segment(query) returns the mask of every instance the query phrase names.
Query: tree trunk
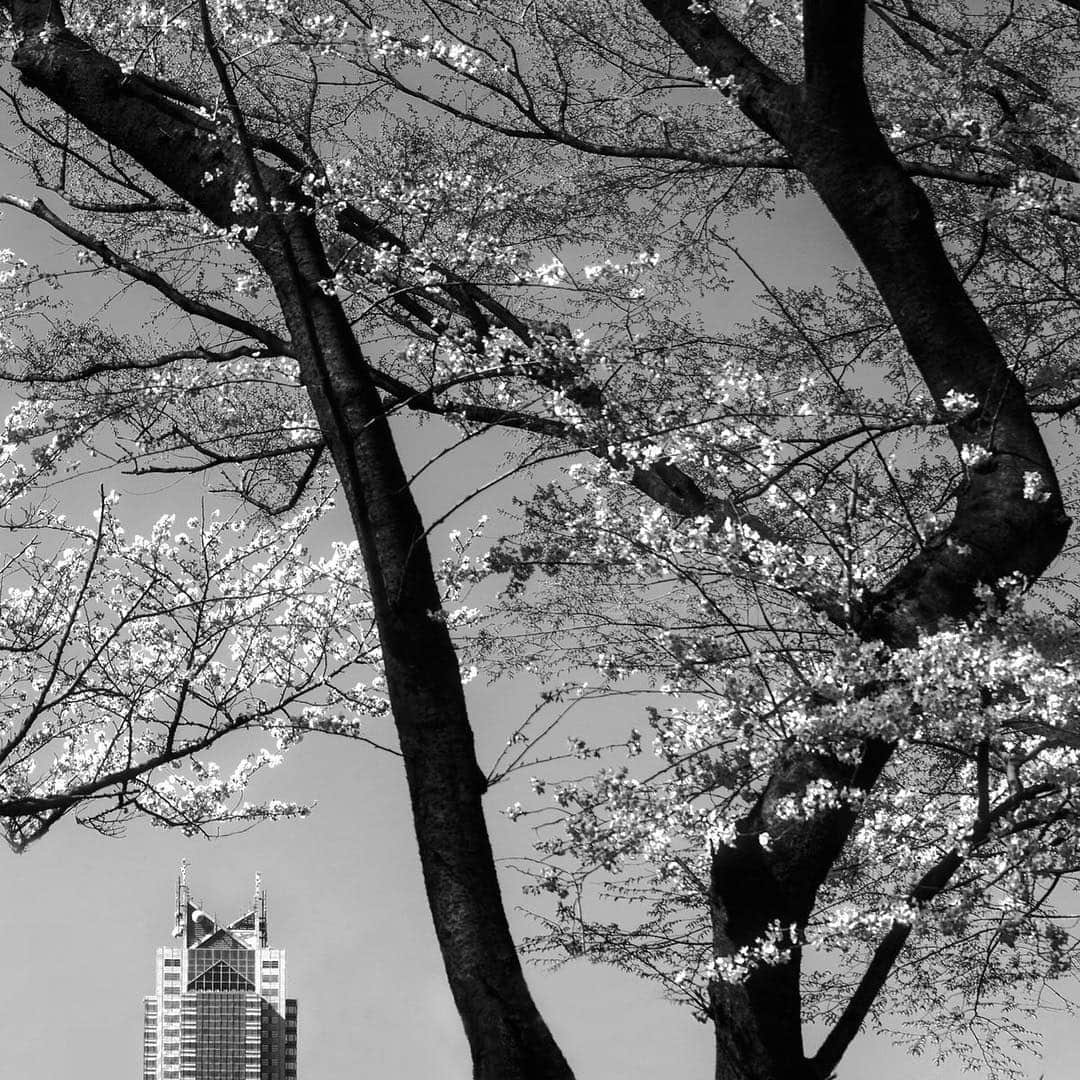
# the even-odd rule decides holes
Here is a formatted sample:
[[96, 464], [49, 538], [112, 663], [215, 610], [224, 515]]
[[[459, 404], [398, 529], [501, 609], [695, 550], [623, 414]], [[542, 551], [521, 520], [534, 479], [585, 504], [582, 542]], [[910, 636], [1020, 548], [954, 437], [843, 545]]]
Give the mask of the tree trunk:
[[[804, 83], [795, 87], [760, 60], [712, 13], [695, 14], [683, 0], [642, 0], [643, 5], [694, 63], [718, 79], [735, 76], [734, 98], [748, 118], [783, 145], [836, 220], [875, 282], [909, 352], [938, 406], [951, 389], [975, 396], [980, 411], [949, 427], [956, 447], [975, 442], [992, 452], [987, 466], [970, 471], [949, 528], [915, 556], [879, 594], [867, 598], [855, 629], [864, 640], [909, 647], [948, 618], [964, 618], [976, 609], [976, 588], [1016, 572], [1034, 581], [1061, 551], [1069, 526], [1051, 461], [1020, 385], [952, 267], [937, 234], [931, 207], [924, 193], [899, 167], [877, 125], [863, 79], [863, 0], [808, 0], [804, 5]], [[892, 746], [872, 740], [858, 769], [827, 759], [797, 758], [778, 767], [753, 811], [738, 826], [739, 842], [715, 855], [712, 879], [714, 949], [722, 957], [759, 940], [773, 923], [802, 929], [811, 915], [816, 894], [851, 831], [856, 816], [846, 808], [821, 813], [805, 823], [770, 826], [775, 800], [819, 777], [864, 790], [873, 785], [892, 754]], [[799, 1002], [799, 950], [794, 947], [790, 963], [757, 969], [741, 984], [714, 983], [712, 992], [717, 1051], [716, 1080], [782, 1080], [818, 1077], [819, 1069], [804, 1057]], [[1025, 499], [1025, 473], [1038, 472], [1045, 501]], [[764, 830], [775, 837], [770, 851], [763, 851], [756, 838]]]
[[366, 563], [377, 618], [390, 699], [404, 759], [427, 894], [450, 983], [472, 1049], [475, 1076], [487, 1080], [554, 1080], [572, 1075], [528, 992], [504, 911], [482, 807], [486, 783], [476, 759], [456, 655], [444, 622], [436, 616], [441, 606], [422, 523], [373, 384], [340, 304], [325, 295], [316, 283], [331, 276], [309, 218], [286, 217], [290, 245], [300, 264], [302, 284], [293, 281], [276, 250], [257, 253], [278, 293], [319, 421], [339, 470]]
[[46, 4], [11, 4], [21, 36], [12, 61], [24, 79], [101, 138], [130, 157], [218, 225], [258, 229], [248, 247], [270, 276], [290, 332], [301, 375], [338, 469], [365, 560], [382, 647], [390, 700], [403, 755], [428, 900], [451, 989], [466, 1031], [478, 1080], [571, 1080], [572, 1073], [529, 993], [505, 914], [482, 806], [485, 782], [476, 758], [455, 651], [444, 623], [435, 616], [441, 607], [423, 527], [369, 371], [340, 304], [317, 284], [331, 276], [316, 228], [291, 175], [259, 163], [257, 182], [269, 197], [298, 208], [275, 219], [261, 210], [239, 215], [230, 208], [236, 183], [252, 181], [243, 149], [222, 129], [159, 93], [137, 76], [123, 76], [118, 65], [60, 26], [59, 10]]

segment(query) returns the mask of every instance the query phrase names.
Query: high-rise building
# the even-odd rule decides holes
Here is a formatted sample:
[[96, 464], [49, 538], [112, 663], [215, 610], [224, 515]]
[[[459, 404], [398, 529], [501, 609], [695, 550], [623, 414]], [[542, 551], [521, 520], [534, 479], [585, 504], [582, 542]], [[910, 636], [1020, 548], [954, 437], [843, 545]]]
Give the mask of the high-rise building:
[[175, 944], [157, 949], [156, 992], [144, 1000], [143, 1080], [297, 1080], [297, 1002], [287, 997], [286, 951], [269, 947], [265, 895], [257, 875], [251, 910], [225, 925], [206, 913], [192, 898], [186, 879], [186, 867], [182, 865], [177, 886]]

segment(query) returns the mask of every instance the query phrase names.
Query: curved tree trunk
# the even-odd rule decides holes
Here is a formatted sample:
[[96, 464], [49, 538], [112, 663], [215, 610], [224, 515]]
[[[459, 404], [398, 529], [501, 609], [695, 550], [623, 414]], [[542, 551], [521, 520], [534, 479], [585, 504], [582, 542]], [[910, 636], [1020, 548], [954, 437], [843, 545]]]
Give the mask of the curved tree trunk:
[[[1020, 385], [952, 267], [938, 237], [929, 200], [900, 167], [876, 124], [863, 77], [864, 0], [807, 0], [804, 4], [804, 83], [793, 86], [759, 59], [712, 13], [693, 13], [685, 0], [642, 0], [643, 5], [694, 63], [717, 79], [735, 76], [734, 101], [758, 127], [781, 143], [825, 204], [875, 282], [913, 360], [938, 406], [951, 389], [976, 397], [981, 410], [949, 428], [956, 447], [975, 442], [992, 451], [988, 464], [970, 473], [949, 528], [909, 562], [879, 594], [868, 598], [855, 629], [864, 640], [909, 647], [946, 618], [962, 618], [976, 610], [976, 586], [1017, 573], [1036, 580], [1061, 550], [1069, 527], [1051, 460]], [[816, 779], [867, 790], [874, 784], [893, 752], [890, 744], [868, 743], [858, 769], [827, 759], [798, 757], [776, 770], [754, 809], [738, 825], [739, 841], [715, 855], [712, 877], [714, 948], [722, 956], [758, 940], [773, 922], [801, 928], [809, 921], [816, 894], [852, 829], [856, 817], [848, 808], [829, 811], [797, 825], [773, 817], [777, 800]], [[827, 1076], [838, 1058], [833, 1039], [826, 1056], [807, 1059], [803, 1050], [799, 992], [800, 954], [795, 946], [789, 964], [756, 969], [742, 985], [714, 984], [712, 998], [717, 1050], [716, 1080], [800, 1080]], [[1039, 472], [1045, 501], [1024, 499], [1024, 473]], [[775, 837], [768, 853], [756, 841], [762, 830]]]

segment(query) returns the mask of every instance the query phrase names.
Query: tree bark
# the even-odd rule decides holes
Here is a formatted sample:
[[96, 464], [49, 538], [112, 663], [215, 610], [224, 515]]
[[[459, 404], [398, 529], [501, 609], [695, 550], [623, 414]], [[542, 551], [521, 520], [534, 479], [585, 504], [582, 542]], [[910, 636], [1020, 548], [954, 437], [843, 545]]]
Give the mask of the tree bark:
[[257, 230], [248, 246], [270, 277], [293, 341], [292, 348], [323, 433], [338, 468], [367, 569], [382, 648], [390, 701], [401, 745], [428, 900], [450, 986], [468, 1038], [477, 1080], [571, 1080], [571, 1071], [531, 997], [507, 923], [482, 806], [485, 781], [476, 757], [455, 651], [444, 623], [436, 616], [440, 607], [425, 531], [368, 368], [340, 304], [318, 284], [332, 276], [318, 233], [295, 176], [260, 162], [257, 181], [269, 197], [293, 208], [274, 217], [261, 209], [239, 215], [230, 207], [236, 183], [250, 180], [249, 160], [230, 132], [167, 98], [65, 29], [56, 6], [19, 2], [10, 5], [20, 39], [12, 60], [23, 79], [104, 140], [131, 158], [220, 226]]
[[[733, 74], [737, 86], [730, 93], [747, 117], [786, 149], [832, 215], [875, 282], [910, 355], [938, 406], [952, 389], [976, 397], [980, 410], [949, 427], [956, 448], [972, 442], [990, 450], [990, 461], [969, 473], [948, 529], [919, 552], [879, 594], [867, 597], [855, 629], [861, 638], [894, 647], [911, 647], [945, 620], [968, 617], [977, 608], [976, 587], [1016, 573], [1034, 581], [1061, 551], [1069, 526], [1051, 460], [1020, 385], [952, 267], [939, 239], [928, 198], [896, 161], [876, 123], [863, 78], [864, 3], [860, 0], [806, 0], [804, 7], [804, 82], [794, 86], [760, 60], [712, 13], [694, 14], [683, 0], [641, 0], [644, 6], [693, 62], [718, 80]], [[874, 784], [893, 753], [890, 744], [872, 740], [857, 770], [829, 758], [796, 757], [777, 768], [752, 812], [739, 823], [737, 845], [716, 853], [712, 876], [714, 949], [722, 957], [761, 938], [773, 922], [802, 929], [809, 919], [817, 893], [856, 821], [850, 809], [829, 810], [799, 825], [774, 819], [776, 800], [818, 778], [866, 790]], [[779, 1080], [821, 1076], [823, 1069], [803, 1055], [799, 998], [800, 954], [796, 944], [786, 965], [757, 968], [742, 984], [714, 983], [712, 997], [717, 1039], [716, 1080]], [[1024, 498], [1025, 473], [1038, 472], [1043, 499]], [[769, 851], [763, 850], [756, 837], [765, 830], [775, 837]]]

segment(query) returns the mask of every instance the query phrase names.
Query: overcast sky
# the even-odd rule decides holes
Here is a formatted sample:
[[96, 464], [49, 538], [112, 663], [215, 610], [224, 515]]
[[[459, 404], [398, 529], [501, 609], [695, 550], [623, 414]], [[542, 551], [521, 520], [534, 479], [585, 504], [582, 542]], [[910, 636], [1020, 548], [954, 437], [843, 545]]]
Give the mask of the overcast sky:
[[[259, 870], [268, 895], [271, 944], [289, 950], [289, 994], [299, 999], [299, 1080], [466, 1080], [470, 1072], [465, 1042], [444, 979], [424, 900], [401, 771], [395, 758], [355, 745], [312, 736], [262, 783], [257, 793], [319, 803], [306, 821], [271, 824], [213, 843], [136, 825], [122, 839], [108, 840], [67, 823], [21, 857], [5, 853], [0, 922], [6, 929], [0, 995], [4, 1080], [135, 1080], [141, 1064], [142, 997], [153, 990], [155, 948], [170, 943], [177, 866], [186, 857], [191, 887], [210, 912], [229, 920], [245, 911]], [[578, 964], [555, 974], [532, 970], [531, 981], [543, 1010], [581, 1080], [641, 1080], [661, 1076], [705, 1080], [713, 1075], [711, 1031], [659, 998], [652, 987], [607, 970]], [[762, 260], [782, 258], [788, 276], [805, 278], [843, 258], [845, 250], [821, 214], [806, 202], [748, 223], [746, 249]], [[955, 1065], [936, 1072], [928, 1061], [908, 1057], [866, 1035], [857, 1042], [838, 1075], [877, 1080], [958, 1076]], [[472, 683], [469, 695], [483, 762], [490, 761], [527, 702]], [[426, 478], [422, 498], [429, 521], [444, 512], [481, 461], [459, 454]], [[1055, 1017], [1049, 1022], [1045, 1080], [1065, 1080], [1078, 1074], [1072, 1021]], [[11, 213], [0, 222], [0, 244], [28, 258], [50, 258], [55, 245]], [[495, 812], [511, 800], [497, 787], [490, 796], [497, 852], [520, 853], [528, 843], [527, 827], [510, 825]], [[175, 491], [165, 485], [143, 500], [140, 517], [175, 508]], [[25, 182], [0, 167], [0, 188], [32, 195]], [[506, 899], [512, 909], [523, 902], [518, 881], [507, 878]], [[227, 746], [216, 758], [230, 772], [236, 756]], [[410, 440], [414, 466], [424, 455], [424, 444]], [[515, 913], [515, 930], [528, 932], [527, 920]], [[486, 508], [476, 505], [464, 517], [471, 521]]]

